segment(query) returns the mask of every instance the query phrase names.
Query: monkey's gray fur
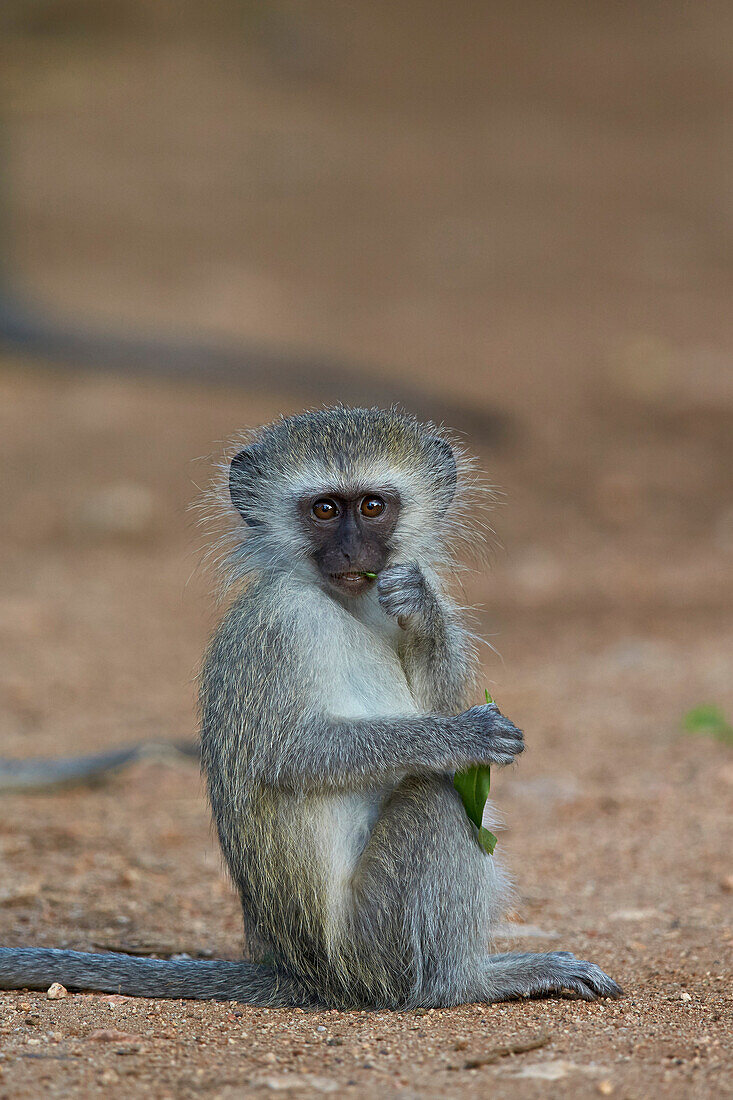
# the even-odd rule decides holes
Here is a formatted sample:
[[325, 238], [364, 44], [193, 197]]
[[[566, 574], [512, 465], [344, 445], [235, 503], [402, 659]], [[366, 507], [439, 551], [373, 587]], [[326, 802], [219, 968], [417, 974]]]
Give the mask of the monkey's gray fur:
[[[227, 866], [241, 898], [250, 963], [165, 961], [29, 949], [0, 951], [0, 986], [46, 988], [54, 979], [69, 987], [152, 996], [237, 999], [257, 1005], [318, 1005], [402, 1008], [494, 1001], [571, 990], [586, 998], [619, 995], [619, 987], [596, 966], [566, 953], [490, 955], [489, 936], [507, 900], [507, 880], [498, 857], [484, 854], [452, 781], [452, 773], [477, 764], [507, 764], [523, 749], [522, 734], [492, 704], [463, 710], [473, 668], [473, 650], [458, 609], [444, 590], [440, 572], [449, 562], [466, 464], [440, 431], [393, 411], [335, 408], [288, 418], [260, 431], [233, 461], [229, 472], [231, 497], [246, 523], [229, 561], [230, 575], [247, 581], [224, 618], [206, 654], [201, 680], [202, 757], [215, 822]], [[318, 570], [295, 502], [328, 493], [343, 500], [381, 491], [399, 500], [399, 514], [377, 580], [355, 597], [334, 589]], [[333, 584], [357, 581], [365, 574], [338, 574]]]

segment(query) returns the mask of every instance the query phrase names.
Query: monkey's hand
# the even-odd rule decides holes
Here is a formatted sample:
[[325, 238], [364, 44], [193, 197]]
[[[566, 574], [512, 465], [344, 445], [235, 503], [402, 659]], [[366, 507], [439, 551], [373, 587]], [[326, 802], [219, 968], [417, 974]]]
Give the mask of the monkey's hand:
[[497, 706], [493, 703], [475, 706], [457, 716], [455, 720], [460, 725], [462, 733], [468, 736], [475, 745], [476, 757], [475, 764], [489, 764], [506, 765], [525, 750], [523, 734], [509, 719], [502, 715]]
[[412, 563], [396, 564], [388, 567], [379, 573], [377, 582], [379, 603], [386, 614], [397, 619], [400, 626], [404, 629], [417, 629], [422, 632], [430, 629], [431, 620], [439, 613], [437, 599], [425, 578], [418, 564]]

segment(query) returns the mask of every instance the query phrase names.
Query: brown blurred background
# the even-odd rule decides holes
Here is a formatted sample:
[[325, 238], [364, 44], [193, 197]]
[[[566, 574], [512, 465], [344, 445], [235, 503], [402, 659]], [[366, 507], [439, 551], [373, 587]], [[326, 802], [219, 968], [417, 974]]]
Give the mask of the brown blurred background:
[[[501, 839], [520, 880], [515, 927], [551, 935], [598, 959], [635, 993], [623, 1009], [648, 1049], [581, 1016], [562, 1056], [612, 1065], [610, 1080], [631, 1095], [720, 1095], [721, 959], [731, 942], [733, 760], [725, 740], [684, 734], [685, 712], [707, 702], [733, 717], [733, 446], [733, 10], [729, 4], [617, 3], [216, 0], [5, 0], [1, 10], [0, 315], [0, 754], [17, 757], [84, 751], [146, 738], [186, 737], [195, 731], [193, 674], [214, 616], [186, 507], [211, 474], [208, 456], [235, 430], [326, 399], [405, 400], [417, 411], [454, 420], [506, 496], [493, 517], [501, 544], [491, 570], [465, 579], [465, 599], [479, 606], [479, 629], [503, 657], [485, 650], [484, 677], [504, 709], [526, 728], [530, 748], [517, 772], [494, 779], [510, 827]], [[4, 800], [0, 825], [12, 906], [0, 909], [5, 942], [112, 946], [149, 939], [160, 949], [237, 954], [237, 908], [221, 878], [195, 769], [146, 764], [92, 793]], [[344, 1062], [365, 1096], [400, 1087], [399, 1056], [374, 1073]], [[473, 1095], [428, 1058], [422, 1095]], [[557, 1006], [532, 1005], [525, 1019], [553, 1021]]]

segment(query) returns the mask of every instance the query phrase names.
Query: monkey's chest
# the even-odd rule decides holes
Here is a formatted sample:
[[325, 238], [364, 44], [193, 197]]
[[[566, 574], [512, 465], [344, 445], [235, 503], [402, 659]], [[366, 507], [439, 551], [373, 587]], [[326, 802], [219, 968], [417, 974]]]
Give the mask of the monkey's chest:
[[318, 814], [320, 843], [319, 848], [324, 870], [335, 897], [349, 886], [359, 860], [368, 844], [385, 800], [391, 791], [391, 787], [385, 786], [364, 791], [334, 794], [322, 800]]
[[321, 662], [319, 681], [329, 711], [334, 717], [349, 718], [376, 718], [413, 712], [417, 707], [396, 649], [386, 641], [380, 640], [371, 644], [348, 644], [352, 639], [345, 639], [343, 645], [331, 647], [326, 659]]

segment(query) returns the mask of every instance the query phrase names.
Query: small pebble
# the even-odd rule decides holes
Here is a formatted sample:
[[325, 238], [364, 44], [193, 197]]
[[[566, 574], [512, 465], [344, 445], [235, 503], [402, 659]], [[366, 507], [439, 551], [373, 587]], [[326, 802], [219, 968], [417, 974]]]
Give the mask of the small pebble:
[[689, 1002], [693, 999], [690, 994], [686, 992], [682, 992], [680, 995], [680, 1000], [684, 1002]]
[[57, 982], [51, 984], [46, 993], [47, 999], [54, 1000], [58, 1000], [67, 997], [69, 991], [63, 985]]

